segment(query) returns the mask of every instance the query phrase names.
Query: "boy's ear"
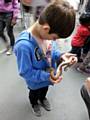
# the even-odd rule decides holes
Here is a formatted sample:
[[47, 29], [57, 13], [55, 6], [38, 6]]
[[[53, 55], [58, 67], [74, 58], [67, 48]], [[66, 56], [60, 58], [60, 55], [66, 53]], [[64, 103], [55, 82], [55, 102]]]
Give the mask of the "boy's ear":
[[47, 32], [51, 31], [50, 30], [50, 26], [48, 24], [44, 24], [43, 27], [43, 29]]

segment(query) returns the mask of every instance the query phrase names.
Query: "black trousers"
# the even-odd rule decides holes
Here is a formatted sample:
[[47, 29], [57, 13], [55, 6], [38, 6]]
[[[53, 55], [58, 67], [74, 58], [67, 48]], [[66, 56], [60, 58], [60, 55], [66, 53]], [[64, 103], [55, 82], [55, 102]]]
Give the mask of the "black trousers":
[[84, 101], [88, 111], [89, 117], [90, 120], [90, 97], [84, 84], [81, 89], [81, 95]]
[[38, 101], [39, 99], [42, 103], [45, 98], [48, 90], [48, 86], [46, 87], [35, 90], [29, 89], [30, 90], [29, 93], [29, 99], [32, 106], [33, 108], [33, 106], [38, 104]]
[[6, 41], [7, 43], [7, 39], [5, 35], [4, 34], [4, 30], [6, 26], [7, 33], [10, 39], [10, 46], [12, 46], [13, 48], [15, 40], [13, 32], [13, 26], [11, 26], [12, 16], [13, 18], [12, 12], [8, 13], [9, 12], [5, 13], [1, 13], [0, 11], [0, 38], [1, 36], [5, 43]]
[[87, 52], [90, 51], [90, 37], [89, 35], [85, 41], [85, 43], [83, 47], [83, 53], [85, 54], [89, 53]]
[[82, 47], [76, 47], [72, 46], [72, 48], [70, 52], [71, 53], [76, 54], [79, 59], [81, 55], [81, 51]]

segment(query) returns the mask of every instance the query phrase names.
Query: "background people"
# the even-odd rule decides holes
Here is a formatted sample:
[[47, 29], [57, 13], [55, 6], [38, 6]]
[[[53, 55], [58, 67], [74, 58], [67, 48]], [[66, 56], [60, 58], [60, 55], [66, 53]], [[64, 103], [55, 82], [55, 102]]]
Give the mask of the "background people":
[[[13, 52], [12, 51], [14, 44], [15, 40], [13, 31], [13, 27], [16, 23], [17, 18], [18, 14], [18, 0], [0, 0], [0, 36], [3, 40], [4, 41], [6, 46], [6, 50], [2, 51], [1, 52], [1, 53], [6, 52], [7, 55], [9, 55]], [[10, 40], [10, 44], [9, 46], [8, 40], [5, 35], [4, 33], [4, 29], [6, 28], [8, 36], [9, 36]]]
[[[72, 48], [70, 52], [76, 54], [77, 54], [78, 60], [78, 62], [82, 62], [81, 55], [82, 54], [87, 54], [89, 50], [90, 46], [89, 47], [90, 43], [86, 41], [90, 41], [89, 38], [90, 40], [90, 17], [89, 13], [83, 13], [80, 17], [79, 19], [80, 23], [81, 24], [77, 26], [77, 28], [76, 32], [73, 36], [71, 42], [71, 44]], [[83, 53], [80, 52], [84, 51], [83, 52]]]

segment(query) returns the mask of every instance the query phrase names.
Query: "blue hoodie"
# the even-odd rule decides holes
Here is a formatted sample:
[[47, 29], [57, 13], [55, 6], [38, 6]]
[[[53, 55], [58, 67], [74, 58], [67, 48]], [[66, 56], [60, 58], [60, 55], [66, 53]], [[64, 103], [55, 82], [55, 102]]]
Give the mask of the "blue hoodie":
[[[17, 59], [18, 69], [20, 76], [22, 76], [25, 80], [27, 84], [27, 85], [30, 89], [34, 90], [44, 87], [51, 85], [53, 85], [51, 81], [49, 80], [50, 76], [50, 73], [46, 69], [50, 67], [48, 61], [47, 63], [47, 59], [45, 58], [41, 49], [38, 45], [35, 39], [31, 34], [26, 31], [22, 31], [24, 32], [21, 32], [17, 39], [17, 40], [14, 47], [14, 52], [16, 56]], [[53, 41], [52, 44], [52, 49], [53, 47], [51, 55], [52, 57], [52, 67], [54, 67], [55, 69], [56, 63], [56, 62], [59, 58], [60, 60], [60, 52], [57, 48], [55, 41]]]

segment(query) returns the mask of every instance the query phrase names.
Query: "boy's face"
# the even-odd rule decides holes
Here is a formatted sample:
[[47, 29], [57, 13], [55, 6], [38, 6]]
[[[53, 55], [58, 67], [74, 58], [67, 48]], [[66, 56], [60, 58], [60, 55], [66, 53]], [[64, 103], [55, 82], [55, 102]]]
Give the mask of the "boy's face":
[[53, 40], [59, 39], [59, 36], [55, 33], [49, 33], [50, 29], [49, 25], [48, 24], [44, 24], [43, 26], [42, 24], [40, 31], [40, 35], [42, 39]]

